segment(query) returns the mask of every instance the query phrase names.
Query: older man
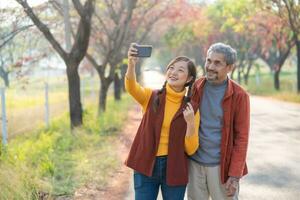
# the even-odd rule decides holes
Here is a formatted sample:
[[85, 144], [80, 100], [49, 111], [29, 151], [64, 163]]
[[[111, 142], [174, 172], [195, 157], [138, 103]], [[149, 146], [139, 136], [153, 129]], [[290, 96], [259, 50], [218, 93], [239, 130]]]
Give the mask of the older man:
[[189, 180], [188, 189], [188, 200], [208, 200], [210, 196], [213, 200], [238, 199], [239, 183], [240, 178], [247, 173], [246, 157], [248, 142], [250, 114], [249, 96], [240, 86], [228, 77], [228, 73], [233, 69], [237, 56], [235, 50], [229, 46], [222, 43], [215, 43], [208, 49], [205, 66], [206, 76], [197, 80], [194, 86], [194, 91], [192, 99], [194, 109], [200, 109], [201, 119], [199, 130], [199, 147], [195, 154], [190, 157]]

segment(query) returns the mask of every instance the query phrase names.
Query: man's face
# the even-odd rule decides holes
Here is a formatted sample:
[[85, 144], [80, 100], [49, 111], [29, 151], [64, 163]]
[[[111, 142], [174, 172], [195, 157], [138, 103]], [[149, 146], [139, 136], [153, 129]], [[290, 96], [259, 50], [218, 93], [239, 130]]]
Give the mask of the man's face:
[[205, 64], [206, 76], [207, 81], [214, 84], [220, 84], [224, 82], [227, 78], [227, 74], [231, 71], [232, 67], [232, 65], [227, 65], [223, 54], [214, 52], [209, 52], [207, 56]]

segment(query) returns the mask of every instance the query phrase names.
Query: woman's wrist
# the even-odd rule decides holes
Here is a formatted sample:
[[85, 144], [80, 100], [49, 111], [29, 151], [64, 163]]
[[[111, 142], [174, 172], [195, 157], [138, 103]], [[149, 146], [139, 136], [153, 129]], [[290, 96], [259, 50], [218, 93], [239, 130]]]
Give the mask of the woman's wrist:
[[133, 67], [137, 66], [136, 65], [136, 62], [130, 59], [129, 58], [128, 65], [128, 66]]
[[194, 125], [195, 127], [195, 120], [193, 119], [194, 120], [187, 121], [187, 126], [193, 127]]
[[186, 137], [190, 137], [194, 135], [195, 131], [193, 130], [189, 131], [186, 132]]

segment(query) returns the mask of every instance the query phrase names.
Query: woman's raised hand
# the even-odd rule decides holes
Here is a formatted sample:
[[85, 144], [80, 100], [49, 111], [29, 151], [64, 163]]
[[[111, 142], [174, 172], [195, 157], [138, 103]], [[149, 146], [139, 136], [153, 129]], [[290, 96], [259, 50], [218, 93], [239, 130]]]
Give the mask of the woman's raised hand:
[[136, 57], [137, 53], [137, 50], [134, 46], [137, 44], [135, 43], [131, 43], [131, 44], [128, 51], [128, 65], [132, 65], [135, 66], [138, 60], [138, 57]]

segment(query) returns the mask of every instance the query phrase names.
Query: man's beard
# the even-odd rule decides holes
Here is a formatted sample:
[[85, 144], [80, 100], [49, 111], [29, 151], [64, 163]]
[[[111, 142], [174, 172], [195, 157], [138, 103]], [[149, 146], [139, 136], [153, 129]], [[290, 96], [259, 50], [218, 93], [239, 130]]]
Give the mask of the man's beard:
[[205, 76], [208, 81], [211, 82], [218, 80], [218, 74], [214, 72], [206, 72], [206, 75]]

